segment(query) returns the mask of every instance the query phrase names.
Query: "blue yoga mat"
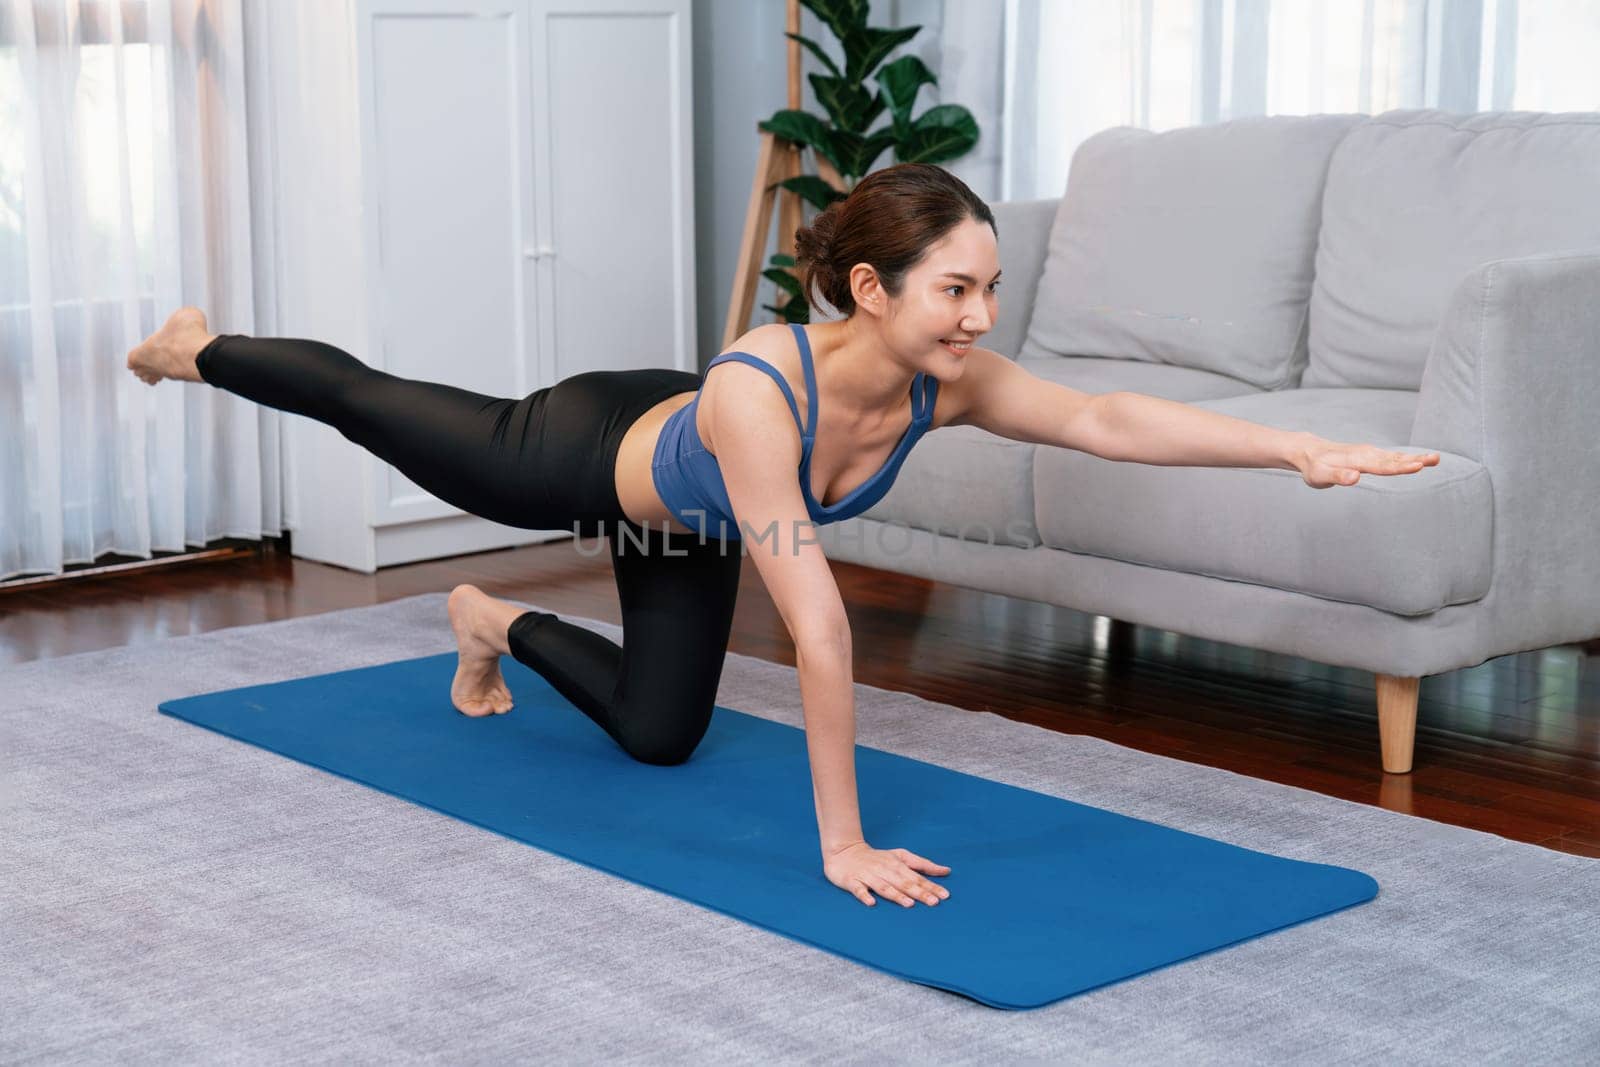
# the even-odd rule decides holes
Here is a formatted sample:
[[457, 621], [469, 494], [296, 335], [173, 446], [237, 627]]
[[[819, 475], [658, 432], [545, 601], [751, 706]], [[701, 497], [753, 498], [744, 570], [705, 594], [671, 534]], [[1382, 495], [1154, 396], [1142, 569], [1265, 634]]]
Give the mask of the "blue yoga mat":
[[866, 839], [877, 848], [904, 847], [953, 869], [937, 881], [952, 894], [936, 906], [867, 905], [828, 882], [822, 871], [804, 731], [718, 705], [706, 737], [688, 762], [671, 768], [637, 763], [533, 671], [506, 657], [501, 666], [517, 706], [508, 714], [476, 718], [459, 714], [448, 699], [457, 656], [449, 653], [164, 702], [162, 712], [356, 781], [459, 819], [892, 974], [1006, 1009], [1031, 1009], [1368, 901], [1378, 893], [1375, 879], [1355, 870], [1281, 858], [863, 746], [857, 748], [858, 787]]

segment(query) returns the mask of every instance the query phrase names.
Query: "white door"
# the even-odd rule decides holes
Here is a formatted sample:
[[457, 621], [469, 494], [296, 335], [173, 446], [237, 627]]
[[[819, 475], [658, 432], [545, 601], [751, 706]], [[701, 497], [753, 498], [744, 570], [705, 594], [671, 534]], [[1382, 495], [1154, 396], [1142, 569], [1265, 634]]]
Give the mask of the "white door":
[[[532, 165], [527, 60], [527, 0], [364, 0], [358, 9], [358, 72], [364, 164], [364, 217], [372, 365], [396, 376], [429, 380], [496, 397], [519, 397], [536, 388], [539, 315], [531, 251], [537, 244], [532, 206], [538, 185]], [[370, 456], [373, 524], [378, 527], [461, 514], [388, 465]]]
[[695, 330], [691, 31], [690, 0], [531, 0], [531, 92], [538, 228], [547, 238], [538, 261], [541, 305], [553, 310], [541, 323], [540, 382], [552, 383], [584, 370], [666, 367], [698, 371]]

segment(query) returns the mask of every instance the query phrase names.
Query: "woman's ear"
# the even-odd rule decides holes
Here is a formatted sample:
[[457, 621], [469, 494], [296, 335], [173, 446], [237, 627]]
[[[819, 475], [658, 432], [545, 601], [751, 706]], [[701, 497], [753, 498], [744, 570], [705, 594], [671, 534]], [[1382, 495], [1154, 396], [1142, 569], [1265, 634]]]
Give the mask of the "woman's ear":
[[866, 263], [858, 263], [851, 268], [850, 277], [851, 291], [857, 307], [865, 309], [876, 315], [882, 314], [885, 309], [886, 297], [875, 269]]

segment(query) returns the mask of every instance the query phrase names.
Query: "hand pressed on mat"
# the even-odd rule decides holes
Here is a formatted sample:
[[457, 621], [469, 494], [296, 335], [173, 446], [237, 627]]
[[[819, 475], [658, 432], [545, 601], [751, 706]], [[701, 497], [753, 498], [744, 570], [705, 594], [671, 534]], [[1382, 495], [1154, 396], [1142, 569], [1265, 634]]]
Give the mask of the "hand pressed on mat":
[[948, 897], [950, 892], [920, 876], [917, 871], [935, 875], [949, 874], [950, 869], [903, 849], [876, 850], [862, 840], [825, 855], [824, 870], [831, 883], [852, 893], [868, 906], [876, 903], [869, 889], [908, 908], [918, 899], [931, 906]]

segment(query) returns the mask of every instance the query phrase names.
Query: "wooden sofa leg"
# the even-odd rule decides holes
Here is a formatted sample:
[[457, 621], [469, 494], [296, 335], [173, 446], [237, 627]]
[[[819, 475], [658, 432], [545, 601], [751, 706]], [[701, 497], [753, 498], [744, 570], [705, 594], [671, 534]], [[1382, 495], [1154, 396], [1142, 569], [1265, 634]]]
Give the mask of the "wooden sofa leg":
[[1413, 752], [1420, 678], [1375, 674], [1376, 682], [1382, 765], [1385, 773], [1398, 774], [1410, 773], [1413, 766]]

